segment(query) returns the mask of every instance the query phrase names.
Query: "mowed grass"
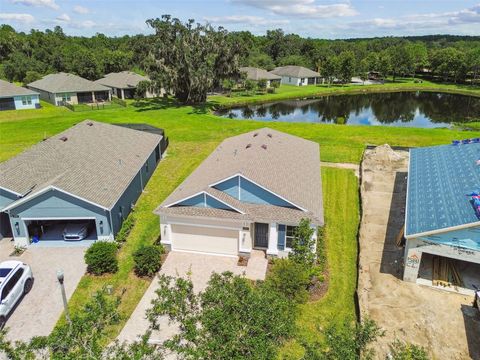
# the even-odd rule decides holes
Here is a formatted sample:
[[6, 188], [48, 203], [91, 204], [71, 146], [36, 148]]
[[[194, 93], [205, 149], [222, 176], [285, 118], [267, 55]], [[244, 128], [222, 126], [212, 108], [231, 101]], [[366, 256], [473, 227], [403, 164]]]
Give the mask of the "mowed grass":
[[302, 358], [303, 350], [301, 343], [314, 344], [322, 339], [322, 333], [325, 328], [331, 325], [341, 325], [348, 321], [356, 320], [354, 295], [356, 289], [357, 269], [357, 234], [360, 218], [360, 210], [358, 188], [358, 180], [352, 170], [322, 167], [322, 173], [325, 227], [325, 242], [327, 251], [328, 271], [328, 289], [326, 295], [319, 300], [307, 303], [301, 306], [297, 325], [298, 329], [293, 341], [288, 342], [281, 350], [279, 358], [298, 359]]
[[[124, 321], [109, 329], [107, 342], [116, 336], [140, 300], [149, 284], [148, 280], [137, 278], [133, 273], [133, 253], [141, 244], [152, 243], [159, 237], [159, 218], [152, 212], [224, 138], [266, 126], [318, 142], [321, 147], [321, 157], [322, 161], [359, 163], [366, 144], [387, 144], [405, 146], [422, 146], [448, 143], [454, 139], [469, 137], [480, 137], [480, 132], [466, 132], [443, 129], [424, 129], [387, 127], [347, 126], [331, 124], [267, 123], [252, 121], [242, 121], [220, 118], [211, 113], [211, 105], [220, 103], [218, 98], [212, 98], [208, 105], [200, 107], [180, 106], [173, 101], [156, 99], [142, 102], [137, 108], [131, 104], [126, 108], [109, 109], [85, 112], [74, 112], [44, 103], [42, 109], [34, 110], [0, 112], [0, 161], [4, 161], [45, 138], [56, 134], [87, 118], [110, 123], [146, 123], [163, 128], [170, 139], [168, 155], [159, 165], [138, 202], [135, 211], [136, 223], [127, 241], [119, 252], [120, 268], [117, 274], [99, 277], [84, 276], [69, 302], [72, 312], [79, 310], [95, 291], [107, 285], [112, 285], [117, 293], [125, 291], [120, 309]], [[358, 200], [356, 181], [352, 171], [324, 168], [323, 173], [328, 255], [330, 274], [330, 287], [325, 299], [304, 306], [298, 322], [299, 328], [298, 339], [304, 341], [314, 341], [320, 334], [319, 326], [323, 326], [331, 320], [340, 321], [354, 315], [353, 296], [356, 279], [356, 227], [358, 223]], [[308, 86], [303, 88], [285, 87], [281, 94], [289, 93], [289, 97], [318, 93], [320, 87]], [[298, 347], [298, 342], [285, 347], [286, 351]], [[233, 99], [222, 99], [223, 104]], [[266, 94], [259, 97], [263, 101]]]

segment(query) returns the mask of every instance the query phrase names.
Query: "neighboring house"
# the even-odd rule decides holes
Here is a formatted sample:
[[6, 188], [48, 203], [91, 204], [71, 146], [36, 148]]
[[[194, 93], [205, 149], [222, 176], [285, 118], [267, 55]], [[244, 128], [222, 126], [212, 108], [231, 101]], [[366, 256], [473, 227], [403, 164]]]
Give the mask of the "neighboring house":
[[[147, 77], [128, 71], [124, 71], [116, 73], [110, 73], [106, 75], [102, 78], [95, 81], [95, 83], [103, 85], [111, 88], [113, 95], [121, 99], [133, 99], [135, 95], [135, 92], [139, 82], [144, 81], [150, 81]], [[158, 95], [154, 93], [147, 91], [145, 98], [151, 98]]]
[[33, 82], [27, 85], [28, 88], [40, 93], [40, 99], [61, 107], [65, 103], [73, 104], [92, 103], [111, 100], [110, 88], [101, 85], [73, 74], [66, 73], [62, 73], [50, 74], [45, 76], [41, 79]]
[[39, 98], [39, 93], [33, 91], [13, 84], [9, 82], [0, 79], [0, 110], [10, 110], [33, 109], [40, 107]]
[[300, 86], [320, 84], [320, 74], [307, 68], [300, 66], [295, 66], [291, 65], [289, 66], [278, 67], [270, 72], [281, 77], [281, 83], [286, 84]]
[[[67, 224], [87, 223], [91, 230], [87, 240], [112, 240], [138, 199], [161, 158], [166, 139], [161, 135], [152, 133], [150, 129], [143, 131], [134, 130], [127, 127], [85, 120], [63, 132], [39, 143], [17, 156], [0, 164], [0, 231], [3, 236], [13, 236], [16, 246], [28, 246], [34, 236], [40, 239], [40, 243], [60, 244], [64, 230]], [[88, 244], [84, 240], [77, 243]]]
[[266, 80], [267, 84], [267, 88], [271, 86], [271, 83], [276, 82], [280, 83], [281, 81], [281, 77], [272, 73], [269, 72], [263, 69], [252, 67], [242, 67], [238, 70], [243, 73], [246, 73], [247, 79], [255, 81], [264, 80]]
[[480, 190], [480, 142], [469, 143], [465, 143], [412, 149], [410, 153], [410, 159], [407, 190], [405, 232], [406, 239], [404, 281], [432, 284], [432, 264], [435, 256], [443, 258], [456, 259], [455, 263], [465, 281], [465, 287], [471, 287], [472, 282], [480, 285], [480, 209], [472, 195]]
[[317, 143], [267, 128], [263, 128], [224, 140], [208, 158], [154, 211], [160, 216], [161, 243], [172, 250], [236, 256], [240, 254], [248, 256], [252, 249], [264, 249], [269, 256], [287, 256], [291, 249], [294, 231], [302, 218], [309, 218], [316, 234], [316, 228], [323, 225], [322, 186], [320, 172], [320, 151]]

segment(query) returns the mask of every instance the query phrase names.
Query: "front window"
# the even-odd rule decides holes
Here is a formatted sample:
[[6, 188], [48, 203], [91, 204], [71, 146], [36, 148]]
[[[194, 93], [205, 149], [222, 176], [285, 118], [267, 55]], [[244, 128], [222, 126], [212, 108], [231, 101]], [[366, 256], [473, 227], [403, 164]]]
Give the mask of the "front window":
[[66, 93], [62, 94], [62, 101], [65, 102], [70, 101], [71, 99], [71, 97], [69, 93]]
[[22, 104], [24, 105], [28, 105], [26, 104], [31, 105], [32, 103], [32, 101], [30, 96], [23, 96], [22, 99]]
[[286, 240], [285, 244], [286, 248], [291, 249], [293, 245], [293, 241], [295, 236], [296, 226], [286, 226]]

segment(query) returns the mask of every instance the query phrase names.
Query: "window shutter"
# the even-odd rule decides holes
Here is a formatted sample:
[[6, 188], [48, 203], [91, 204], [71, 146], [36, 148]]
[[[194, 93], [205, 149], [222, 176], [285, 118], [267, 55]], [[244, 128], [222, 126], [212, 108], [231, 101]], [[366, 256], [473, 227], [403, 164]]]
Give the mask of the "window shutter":
[[278, 250], [285, 250], [285, 238], [286, 226], [281, 224], [279, 224], [278, 227], [278, 240], [277, 244]]

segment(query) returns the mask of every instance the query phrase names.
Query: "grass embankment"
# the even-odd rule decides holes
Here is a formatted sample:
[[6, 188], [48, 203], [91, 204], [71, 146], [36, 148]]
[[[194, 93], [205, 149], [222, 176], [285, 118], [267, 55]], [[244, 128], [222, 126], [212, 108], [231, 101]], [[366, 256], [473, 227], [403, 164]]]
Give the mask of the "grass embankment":
[[[128, 122], [145, 123], [164, 128], [170, 139], [168, 157], [161, 162], [140, 198], [135, 211], [136, 223], [125, 244], [120, 251], [120, 269], [117, 274], [99, 277], [84, 276], [69, 302], [72, 312], [80, 309], [94, 291], [106, 285], [112, 285], [119, 291], [126, 289], [120, 311], [126, 320], [141, 298], [149, 283], [134, 276], [132, 270], [132, 253], [142, 244], [155, 242], [159, 234], [158, 216], [151, 213], [173, 189], [225, 138], [268, 125], [261, 122], [231, 120], [214, 116], [210, 110], [212, 105], [234, 103], [236, 98], [213, 97], [209, 105], [201, 107], [179, 106], [172, 101], [160, 100], [143, 101], [140, 106], [84, 112], [74, 112], [42, 102], [43, 108], [38, 110], [4, 111], [0, 113], [0, 161], [6, 160], [46, 137], [54, 135], [87, 118], [110, 123]], [[330, 288], [325, 298], [317, 302], [305, 305], [299, 320], [299, 339], [312, 341], [319, 335], [318, 324], [323, 326], [333, 320], [340, 321], [353, 315], [353, 294], [356, 275], [356, 244], [353, 240], [356, 232], [356, 215], [358, 206], [354, 174], [349, 170], [323, 169], [328, 255], [330, 270]], [[329, 124], [271, 123], [267, 126], [318, 142], [321, 146], [322, 161], [359, 163], [365, 144], [388, 144], [403, 146], [422, 146], [448, 143], [453, 139], [467, 137], [464, 132], [445, 129], [431, 129], [353, 126]], [[360, 87], [328, 88], [312, 86], [302, 87], [282, 86], [277, 94], [252, 97], [246, 101], [279, 100], [275, 96], [298, 97], [318, 94], [322, 91], [331, 92], [356, 90]], [[109, 330], [109, 339], [113, 339], [124, 325], [124, 321]], [[456, 88], [449, 85], [439, 85], [436, 91]], [[469, 132], [469, 137], [480, 137], [480, 132]], [[424, 84], [415, 84], [417, 90], [426, 89]], [[382, 86], [382, 90], [394, 90], [389, 86]], [[362, 91], [371, 88], [361, 86]]]
[[329, 286], [326, 295], [319, 300], [302, 305], [297, 323], [298, 330], [293, 341], [288, 342], [282, 349], [280, 353], [280, 358], [293, 359], [301, 359], [303, 352], [302, 343], [314, 344], [321, 340], [322, 330], [331, 325], [342, 325], [345, 321], [356, 320], [354, 295], [356, 290], [357, 268], [357, 232], [360, 219], [358, 188], [358, 180], [355, 176], [353, 171], [349, 170], [323, 167], [322, 173], [325, 227], [325, 241], [327, 253]]
[[480, 97], [480, 87], [476, 86], [457, 84], [441, 84], [424, 81], [420, 83], [415, 83], [408, 79], [397, 79], [396, 82], [389, 81], [384, 84], [372, 85], [333, 85], [303, 86], [304, 87], [283, 85], [277, 89], [275, 93], [258, 95], [259, 94], [233, 93], [232, 96], [214, 96], [210, 97], [210, 101], [214, 104], [221, 107], [226, 107], [250, 103], [259, 103], [263, 102], [296, 98], [312, 97], [326, 95], [354, 94], [382, 92], [411, 91], [423, 91], [453, 93]]

